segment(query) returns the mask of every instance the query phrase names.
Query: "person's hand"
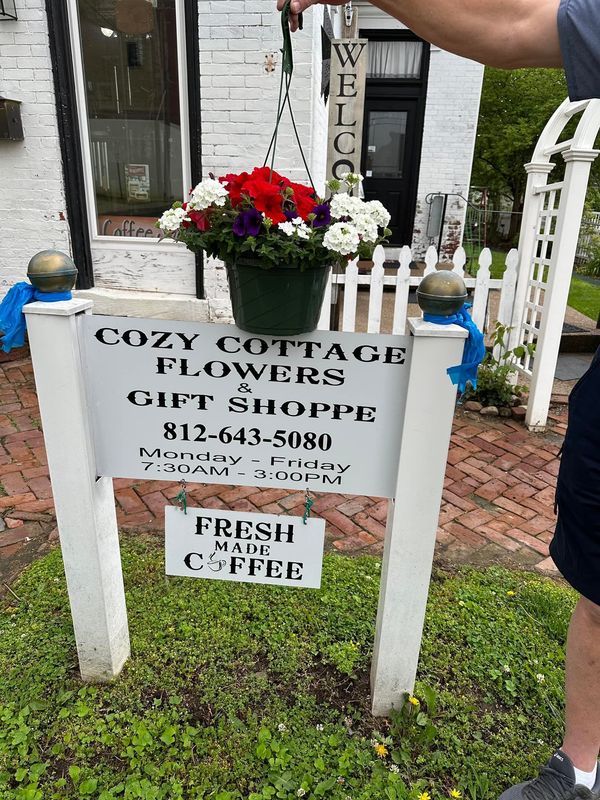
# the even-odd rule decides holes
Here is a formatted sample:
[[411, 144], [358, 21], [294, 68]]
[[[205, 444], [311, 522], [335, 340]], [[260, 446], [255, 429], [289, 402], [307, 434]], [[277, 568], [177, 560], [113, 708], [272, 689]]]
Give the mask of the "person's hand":
[[[297, 30], [299, 25], [298, 20], [298, 15], [306, 10], [315, 4], [344, 5], [348, 0], [292, 0], [290, 8], [290, 28], [293, 32]], [[280, 12], [283, 8], [286, 0], [277, 0], [277, 8]]]

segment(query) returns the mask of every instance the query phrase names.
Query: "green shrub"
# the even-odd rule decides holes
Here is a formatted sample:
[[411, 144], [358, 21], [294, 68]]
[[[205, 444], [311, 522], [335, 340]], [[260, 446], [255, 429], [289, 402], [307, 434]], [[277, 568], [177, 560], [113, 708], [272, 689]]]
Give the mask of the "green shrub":
[[[530, 344], [526, 346], [520, 345], [511, 350], [507, 350], [506, 339], [510, 329], [497, 321], [492, 339], [492, 348], [487, 353], [478, 370], [477, 379], [477, 388], [469, 387], [463, 396], [463, 400], [476, 400], [486, 406], [495, 406], [504, 407], [513, 405], [513, 396], [520, 398], [527, 387], [511, 382], [511, 376], [516, 370], [514, 360], [522, 357], [528, 352], [531, 356], [535, 351], [535, 344]], [[495, 351], [499, 353], [499, 357], [494, 356]]]

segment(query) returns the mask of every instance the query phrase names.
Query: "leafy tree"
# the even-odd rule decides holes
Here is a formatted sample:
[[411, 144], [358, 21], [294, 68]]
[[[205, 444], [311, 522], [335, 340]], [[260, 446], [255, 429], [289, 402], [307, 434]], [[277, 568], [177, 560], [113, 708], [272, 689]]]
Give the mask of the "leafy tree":
[[563, 71], [556, 69], [524, 69], [508, 71], [491, 68], [486, 68], [483, 86], [472, 176], [472, 185], [479, 187], [486, 187], [492, 195], [506, 197], [511, 201], [513, 213], [522, 211], [527, 177], [524, 166], [530, 160], [536, 143], [544, 127], [551, 115], [567, 96], [567, 89]]

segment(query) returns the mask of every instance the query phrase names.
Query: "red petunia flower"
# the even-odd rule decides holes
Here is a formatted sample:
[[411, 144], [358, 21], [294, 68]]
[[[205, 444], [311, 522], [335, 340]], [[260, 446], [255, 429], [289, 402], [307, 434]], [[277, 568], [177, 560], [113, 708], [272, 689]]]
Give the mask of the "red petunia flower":
[[252, 178], [255, 179], [255, 178], [269, 182], [280, 186], [287, 187], [291, 185], [291, 182], [286, 177], [281, 175], [268, 167], [267, 166], [254, 168], [252, 174]]
[[251, 177], [248, 172], [243, 172], [238, 174], [231, 173], [219, 178], [220, 182], [226, 185], [232, 205], [236, 207], [241, 203], [243, 198], [242, 195], [245, 194], [244, 188], [246, 183]]
[[294, 193], [293, 198], [293, 202], [295, 203], [298, 215], [304, 220], [306, 221], [309, 214], [313, 212], [316, 204], [315, 194], [313, 189], [302, 184], [292, 183], [291, 187]]
[[190, 219], [195, 225], [198, 230], [202, 232], [206, 231], [210, 229], [210, 223], [208, 214], [204, 211], [189, 211], [188, 215]]
[[275, 224], [286, 221], [286, 217], [283, 211], [283, 200], [282, 187], [274, 183], [270, 183], [257, 177], [247, 182], [245, 186], [246, 191], [253, 201], [253, 206], [260, 211], [266, 216], [272, 219]]
[[[210, 228], [210, 223], [208, 213], [205, 211], [198, 211], [190, 210], [187, 214], [189, 221], [182, 222], [182, 227], [189, 228], [194, 224], [199, 231], [204, 232]], [[188, 203], [183, 203], [182, 208], [187, 211], [188, 207]]]

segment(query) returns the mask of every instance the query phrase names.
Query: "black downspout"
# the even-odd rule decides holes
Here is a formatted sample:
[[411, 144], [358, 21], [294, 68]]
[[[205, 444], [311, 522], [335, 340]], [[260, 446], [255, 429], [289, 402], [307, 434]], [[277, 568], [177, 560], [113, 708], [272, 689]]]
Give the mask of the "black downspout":
[[69, 31], [69, 21], [66, 0], [45, 0], [48, 25], [50, 51], [56, 99], [57, 117], [65, 187], [66, 210], [70, 231], [73, 258], [78, 269], [77, 289], [88, 289], [94, 286], [93, 267], [88, 222], [79, 121], [77, 111], [72, 55]]
[[[196, 185], [201, 180], [202, 174], [201, 143], [201, 102], [198, 15], [198, 0], [185, 0], [185, 13], [186, 53], [188, 84], [188, 97], [190, 154], [192, 185]], [[204, 278], [203, 269], [204, 263], [202, 254], [196, 254], [196, 298], [204, 299]]]

